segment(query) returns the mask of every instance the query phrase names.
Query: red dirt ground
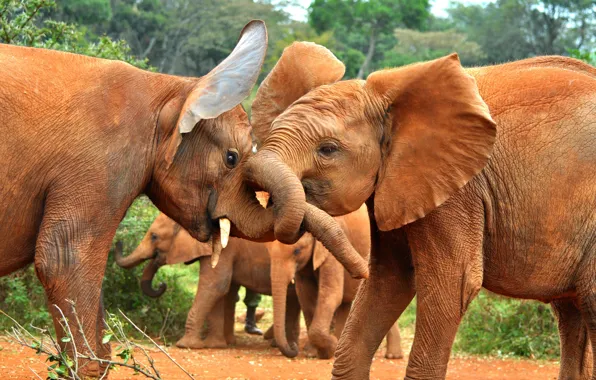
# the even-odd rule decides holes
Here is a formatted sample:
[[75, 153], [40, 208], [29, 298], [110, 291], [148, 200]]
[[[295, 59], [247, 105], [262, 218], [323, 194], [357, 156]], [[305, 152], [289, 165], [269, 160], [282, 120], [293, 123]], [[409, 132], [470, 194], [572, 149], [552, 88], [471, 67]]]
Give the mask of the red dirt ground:
[[[259, 337], [248, 336], [241, 331], [242, 324], [238, 324], [237, 333], [238, 346], [230, 349], [187, 350], [171, 347], [167, 349], [171, 356], [197, 379], [330, 379], [333, 360], [313, 360], [300, 355], [295, 359], [287, 359]], [[482, 379], [524, 380], [557, 379], [558, 363], [521, 360], [486, 359], [475, 357], [455, 357], [450, 360], [447, 379], [477, 380]], [[0, 379], [31, 379], [35, 377], [31, 369], [37, 371], [45, 379], [43, 358], [35, 355], [33, 351], [2, 339], [0, 343]], [[377, 353], [372, 366], [371, 379], [403, 379], [408, 358], [397, 360], [388, 360], [383, 357], [384, 351], [382, 347]], [[155, 349], [151, 349], [152, 355], [163, 379], [190, 379], [178, 367]], [[110, 373], [110, 379], [133, 379], [131, 370], [120, 369]], [[407, 353], [412, 342], [411, 336], [405, 336], [402, 343]], [[140, 380], [141, 375], [133, 377]]]

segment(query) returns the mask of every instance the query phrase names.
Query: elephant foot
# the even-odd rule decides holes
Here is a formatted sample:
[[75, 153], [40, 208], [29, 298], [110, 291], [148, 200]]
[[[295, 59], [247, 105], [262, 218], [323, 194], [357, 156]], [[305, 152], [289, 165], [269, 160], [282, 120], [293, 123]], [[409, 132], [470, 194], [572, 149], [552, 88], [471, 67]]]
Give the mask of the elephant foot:
[[385, 357], [387, 359], [401, 359], [404, 357], [402, 352], [401, 349], [399, 350], [387, 350]]
[[196, 349], [217, 348], [226, 348], [227, 344], [224, 340], [216, 339], [212, 339], [208, 338], [204, 340], [201, 340], [194, 337], [189, 337], [185, 335], [184, 337], [179, 340], [176, 344], [177, 347], [182, 348]]
[[317, 358], [318, 356], [318, 354], [316, 348], [315, 349], [309, 341], [305, 346], [303, 350], [304, 354], [307, 358]]
[[312, 343], [312, 344], [316, 349], [317, 354], [316, 356], [320, 359], [329, 359], [333, 358], [337, 345], [337, 339], [335, 336], [327, 334], [315, 334], [309, 335], [309, 339]]

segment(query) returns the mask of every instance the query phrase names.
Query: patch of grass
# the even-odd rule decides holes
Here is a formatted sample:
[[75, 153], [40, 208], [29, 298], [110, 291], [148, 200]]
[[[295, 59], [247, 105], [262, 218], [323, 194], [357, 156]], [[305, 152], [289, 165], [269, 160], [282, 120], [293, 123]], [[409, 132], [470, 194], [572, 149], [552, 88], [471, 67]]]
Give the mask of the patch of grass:
[[558, 358], [560, 354], [559, 339], [556, 320], [549, 305], [535, 301], [521, 300], [502, 297], [482, 290], [479, 295], [471, 304], [459, 329], [453, 351], [471, 354], [505, 357], [515, 356], [536, 359]]

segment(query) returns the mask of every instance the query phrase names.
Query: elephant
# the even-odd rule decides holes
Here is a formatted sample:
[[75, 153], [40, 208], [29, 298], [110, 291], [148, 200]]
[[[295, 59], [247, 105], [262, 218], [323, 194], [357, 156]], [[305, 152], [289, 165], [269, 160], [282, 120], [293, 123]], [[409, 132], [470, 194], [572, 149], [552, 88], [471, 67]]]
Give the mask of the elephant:
[[[45, 49], [0, 44], [0, 106], [1, 114], [0, 131], [4, 137], [0, 143], [0, 156], [4, 160], [0, 170], [0, 217], [3, 221], [0, 232], [5, 238], [0, 245], [0, 277], [32, 263], [45, 290], [58, 339], [71, 357], [78, 351], [84, 356], [110, 357], [110, 346], [102, 343], [103, 309], [101, 287], [109, 249], [119, 223], [136, 197], [145, 193], [157, 207], [186, 229], [197, 240], [205, 242], [211, 239], [216, 256], [226, 244], [230, 235], [271, 241], [272, 231], [283, 231], [287, 242], [308, 230], [320, 239], [354, 276], [367, 277], [367, 265], [348, 243], [340, 228], [329, 215], [298, 198], [293, 213], [300, 216], [301, 232], [290, 234], [295, 226], [278, 222], [279, 205], [287, 205], [284, 199], [277, 197], [271, 209], [261, 207], [252, 188], [245, 183], [241, 168], [252, 153], [251, 127], [240, 102], [249, 94], [259, 75], [267, 50], [267, 31], [263, 21], [253, 20], [245, 26], [232, 53], [204, 77], [197, 78], [179, 77], [145, 71], [124, 63]], [[63, 314], [70, 322], [75, 320], [70, 300], [75, 303], [84, 326], [70, 326], [74, 337], [69, 343], [62, 340], [64, 334], [59, 320]], [[105, 366], [76, 358], [75, 366], [81, 375], [97, 377], [104, 373]]]
[[[100, 358], [110, 357], [110, 346], [102, 343], [104, 321], [101, 288], [109, 249], [117, 228], [134, 199], [144, 193], [164, 212], [186, 228], [199, 240], [209, 240], [219, 216], [231, 218], [236, 227], [248, 234], [258, 232], [241, 213], [249, 214], [258, 202], [249, 200], [236, 203], [234, 198], [254, 196], [239, 190], [242, 174], [237, 165], [251, 154], [252, 138], [247, 116], [240, 103], [249, 94], [257, 79], [266, 53], [267, 33], [264, 22], [255, 20], [245, 26], [233, 52], [208, 74], [200, 78], [177, 77], [145, 71], [124, 63], [45, 49], [0, 44], [0, 106], [2, 138], [0, 152], [3, 162], [0, 171], [0, 217], [3, 221], [0, 232], [5, 238], [0, 245], [0, 275], [5, 275], [32, 263], [45, 290], [58, 339], [75, 362], [75, 366], [82, 376], [98, 377], [108, 369], [95, 363], [73, 357], [74, 351], [88, 357], [91, 350]], [[74, 303], [83, 328], [71, 322], [73, 341], [67, 344], [60, 322], [63, 314], [70, 322], [75, 321], [70, 299]]]
[[[332, 357], [359, 285], [361, 280], [351, 278], [340, 263], [333, 257], [325, 247], [310, 235], [305, 234], [293, 250], [281, 249], [270, 249], [271, 261], [271, 278], [274, 303], [274, 331], [277, 344], [281, 352], [288, 357], [295, 357], [299, 354], [297, 345], [288, 342], [283, 338], [287, 335], [284, 329], [283, 317], [286, 313], [286, 292], [291, 281], [295, 279], [296, 289], [307, 327], [309, 343], [316, 352], [316, 356], [321, 359], [328, 359]], [[357, 211], [337, 219], [352, 244], [363, 257], [368, 257], [370, 250], [370, 232], [367, 208], [364, 204]], [[403, 358], [399, 328], [396, 322], [387, 335], [387, 349], [385, 357], [391, 359]], [[330, 327], [335, 317], [334, 335], [330, 331]], [[315, 356], [312, 352], [307, 356]]]
[[[313, 43], [302, 42], [291, 44], [260, 86], [252, 108], [251, 122], [260, 147], [243, 168], [246, 182], [280, 199], [300, 198], [332, 215], [344, 215], [367, 203], [371, 224], [371, 249], [368, 278], [363, 281], [338, 344], [332, 374], [334, 379], [368, 379], [373, 356], [383, 337], [416, 295], [417, 311], [415, 336], [405, 375], [406, 379], [444, 379], [453, 342], [466, 308], [482, 288], [501, 295], [550, 303], [558, 320], [561, 344], [560, 379], [596, 378], [592, 348], [596, 343], [596, 178], [593, 171], [596, 166], [596, 69], [578, 60], [556, 56], [537, 57], [504, 64], [464, 69], [456, 54], [421, 63], [374, 72], [365, 80], [343, 80], [344, 66], [330, 51]], [[287, 174], [287, 183], [273, 183], [267, 170], [272, 167]], [[284, 204], [277, 204], [277, 214], [287, 216]]]
[[[211, 245], [197, 241], [183, 228], [161, 212], [152, 224], [136, 249], [130, 255], [122, 256], [122, 244], [118, 242], [115, 252], [116, 263], [123, 268], [131, 268], [145, 261], [150, 260], [143, 272], [141, 287], [143, 293], [151, 297], [160, 297], [166, 289], [166, 284], [162, 282], [156, 290], [152, 286], [153, 277], [161, 266], [182, 263], [189, 264], [200, 260], [199, 282], [195, 299], [187, 317], [184, 336], [175, 344], [181, 348], [223, 348], [235, 344], [234, 327], [235, 306], [239, 287], [242, 286], [257, 293], [272, 295], [270, 250], [272, 245], [277, 249], [292, 252], [294, 247], [274, 243], [259, 243], [232, 237], [220, 257], [217, 266], [213, 267], [210, 262], [212, 251]], [[300, 327], [300, 307], [294, 285], [286, 284], [287, 297], [283, 300], [288, 303], [287, 313], [284, 312], [287, 335], [286, 339], [293, 343], [298, 342]], [[209, 327], [206, 337], [202, 338], [203, 327], [206, 319]], [[273, 338], [273, 332], [271, 328], [265, 335], [266, 340]]]

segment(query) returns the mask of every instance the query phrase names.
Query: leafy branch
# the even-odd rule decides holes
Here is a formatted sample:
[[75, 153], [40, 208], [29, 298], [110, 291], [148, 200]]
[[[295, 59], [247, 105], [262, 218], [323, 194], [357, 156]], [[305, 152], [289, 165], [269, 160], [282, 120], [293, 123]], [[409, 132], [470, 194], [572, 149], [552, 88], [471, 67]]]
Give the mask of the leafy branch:
[[[121, 360], [114, 360], [97, 356], [89, 343], [83, 329], [83, 326], [72, 301], [68, 300], [76, 325], [76, 330], [82, 335], [84, 347], [77, 347], [71, 325], [63, 312], [58, 306], [54, 305], [61, 317], [59, 323], [63, 332], [63, 336], [60, 340], [62, 344], [53, 337], [47, 328], [41, 328], [31, 325], [34, 330], [38, 332], [38, 336], [31, 333], [13, 318], [0, 309], [0, 313], [10, 319], [14, 324], [7, 333], [8, 339], [20, 345], [34, 349], [37, 355], [46, 355], [46, 365], [48, 372], [47, 379], [61, 379], [68, 378], [80, 380], [79, 369], [79, 360], [98, 363], [101, 368], [105, 368], [100, 379], [106, 378], [109, 370], [118, 367], [130, 368], [136, 374], [140, 374], [150, 379], [161, 380], [161, 376], [150, 353], [150, 349], [130, 340], [125, 334], [123, 322], [115, 315], [108, 313], [108, 317], [105, 323], [106, 328], [102, 340], [102, 344], [117, 343], [114, 356]], [[122, 317], [146, 338], [161, 352], [191, 379], [195, 378], [179, 364], [160, 346], [126, 316], [123, 312], [119, 311]], [[29, 368], [37, 378], [42, 378], [33, 369]], [[64, 349], [67, 344], [70, 350]], [[69, 354], [73, 355], [72, 359]]]

